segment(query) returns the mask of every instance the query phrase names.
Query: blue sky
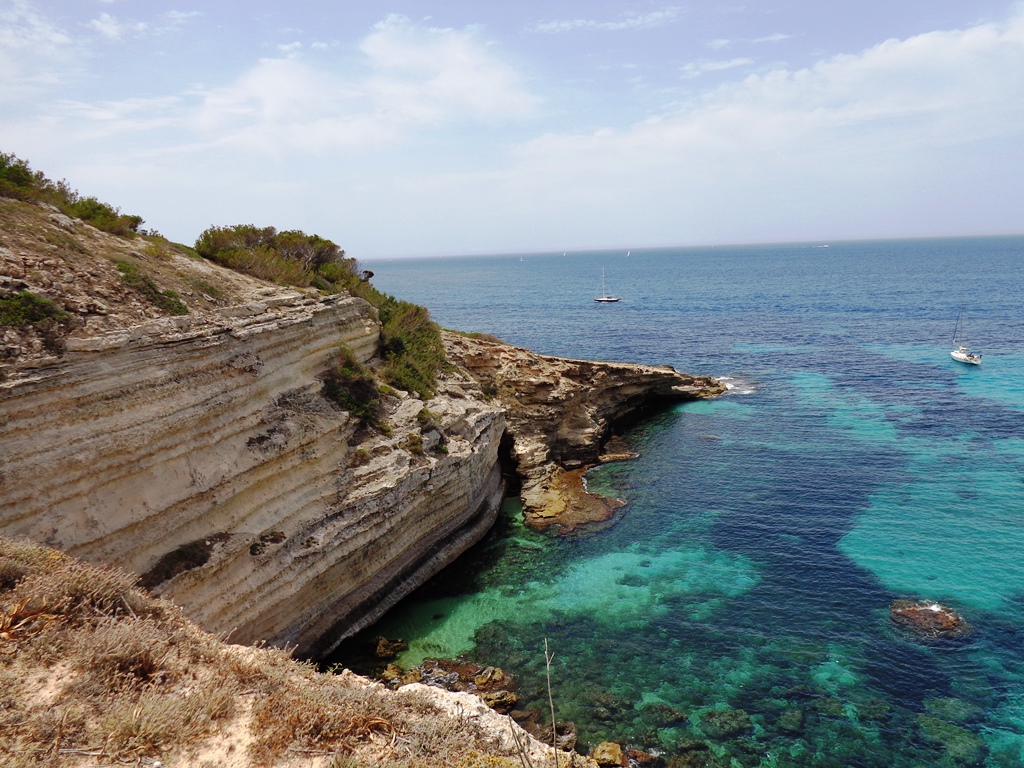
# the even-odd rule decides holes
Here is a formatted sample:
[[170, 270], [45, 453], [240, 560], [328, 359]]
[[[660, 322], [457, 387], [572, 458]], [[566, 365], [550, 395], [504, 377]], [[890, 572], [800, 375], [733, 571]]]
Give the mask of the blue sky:
[[1024, 3], [989, 0], [819, 0], [660, 2], [633, 0], [484, 2], [467, 0], [174, 2], [159, 0], [0, 0], [0, 151], [12, 152], [51, 176], [135, 214], [169, 238], [190, 244], [207, 226], [250, 223], [321, 234], [360, 258], [590, 248], [1024, 232]]

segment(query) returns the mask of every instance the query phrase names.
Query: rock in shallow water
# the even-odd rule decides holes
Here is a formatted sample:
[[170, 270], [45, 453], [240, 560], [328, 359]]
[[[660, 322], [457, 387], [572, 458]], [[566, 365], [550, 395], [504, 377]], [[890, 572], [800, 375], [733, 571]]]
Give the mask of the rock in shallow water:
[[890, 604], [890, 617], [894, 624], [921, 639], [928, 640], [945, 639], [949, 640], [962, 639], [973, 633], [973, 627], [953, 609], [940, 603], [924, 600], [897, 599]]

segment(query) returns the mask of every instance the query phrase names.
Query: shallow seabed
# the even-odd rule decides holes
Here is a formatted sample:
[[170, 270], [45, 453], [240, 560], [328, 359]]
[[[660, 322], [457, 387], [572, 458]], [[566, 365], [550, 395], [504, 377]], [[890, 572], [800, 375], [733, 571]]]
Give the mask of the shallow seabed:
[[[399, 662], [409, 667], [430, 656], [465, 656], [510, 670], [522, 680], [521, 700], [538, 705], [544, 700], [544, 638], [554, 652], [554, 694], [559, 719], [575, 721], [584, 746], [608, 739], [678, 755], [704, 741], [722, 765], [767, 766], [1024, 766], [1024, 343], [1021, 331], [1024, 238], [973, 239], [800, 245], [580, 253], [374, 262], [375, 284], [389, 293], [427, 305], [445, 327], [492, 333], [545, 354], [672, 364], [683, 371], [729, 377], [731, 395], [662, 412], [625, 435], [641, 458], [590, 471], [590, 488], [628, 500], [611, 528], [562, 539], [525, 530], [511, 501], [496, 531], [465, 558], [390, 614], [369, 633], [406, 638], [412, 646]], [[887, 607], [897, 597], [922, 597], [950, 603], [978, 629], [967, 643], [923, 644], [893, 629]], [[967, 297], [969, 342], [986, 356], [977, 369], [949, 358], [950, 336], [962, 296]], [[620, 303], [606, 306], [590, 300], [602, 268]], [[356, 643], [345, 646], [342, 658], [354, 664]]]

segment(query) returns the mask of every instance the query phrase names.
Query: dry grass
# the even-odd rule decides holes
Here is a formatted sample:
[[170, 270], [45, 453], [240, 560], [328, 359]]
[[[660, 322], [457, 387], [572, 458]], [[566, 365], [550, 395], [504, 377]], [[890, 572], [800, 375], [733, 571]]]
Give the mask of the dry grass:
[[429, 765], [441, 768], [523, 768], [517, 754], [501, 747], [469, 717], [451, 716], [424, 696], [400, 695], [349, 673], [323, 674], [279, 650], [228, 646], [193, 626], [174, 605], [153, 598], [138, 587], [136, 578], [111, 568], [91, 566], [35, 544], [0, 537], [0, 750], [0, 764], [14, 768], [46, 766], [56, 768], [114, 764], [180, 766], [215, 765], [221, 768], [298, 765], [328, 768], [411, 768]]

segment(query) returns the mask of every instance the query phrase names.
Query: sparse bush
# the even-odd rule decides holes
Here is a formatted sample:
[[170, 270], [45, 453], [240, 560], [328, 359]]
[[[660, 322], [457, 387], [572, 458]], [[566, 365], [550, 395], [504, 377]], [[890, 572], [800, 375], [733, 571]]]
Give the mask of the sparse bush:
[[68, 216], [81, 219], [102, 230], [119, 236], [134, 237], [145, 220], [137, 215], [122, 214], [119, 209], [101, 202], [94, 197], [83, 197], [76, 191], [72, 190], [66, 181], [53, 182], [41, 172], [33, 171], [27, 162], [11, 154], [0, 153], [0, 197], [47, 203], [55, 206]]
[[513, 751], [499, 746], [468, 717], [445, 715], [426, 695], [398, 695], [347, 673], [321, 674], [309, 663], [294, 661], [283, 649], [227, 647], [186, 621], [180, 611], [133, 588], [134, 577], [106, 568], [95, 568], [50, 549], [0, 536], [0, 567], [18, 581], [13, 590], [0, 586], [0, 624], [20, 611], [25, 597], [68, 612], [36, 632], [10, 631], [0, 643], [0, 763], [7, 768], [95, 764], [198, 764], [195, 755], [214, 746], [249, 744], [248, 765], [277, 765], [307, 757], [325, 757], [328, 765], [406, 768], [434, 765], [456, 768], [522, 768]]
[[56, 562], [52, 566], [29, 573], [19, 582], [13, 593], [16, 599], [28, 599], [30, 606], [74, 620], [89, 620], [98, 616], [138, 615], [145, 612], [147, 604], [144, 594], [136, 588], [138, 577], [108, 566], [94, 566], [67, 558]]
[[136, 265], [123, 261], [119, 261], [115, 263], [122, 276], [124, 282], [138, 292], [152, 304], [170, 315], [181, 315], [188, 314], [188, 307], [181, 300], [179, 294], [171, 290], [161, 290], [153, 280], [142, 272]]
[[371, 374], [355, 357], [349, 348], [341, 346], [338, 363], [323, 375], [323, 395], [357, 418], [363, 423], [374, 426], [378, 425], [381, 408], [379, 391]]
[[27, 540], [0, 537], [0, 592], [11, 589], [26, 576], [51, 569], [69, 558], [54, 550], [41, 547]]
[[422, 455], [424, 452], [424, 446], [422, 434], [414, 432], [407, 433], [406, 439], [403, 443], [403, 446], [406, 450], [415, 455]]
[[28, 291], [22, 291], [11, 296], [0, 297], [0, 325], [20, 327], [32, 326], [39, 330], [47, 330], [53, 326], [69, 319], [72, 316], [50, 300], [36, 295]]
[[435, 414], [425, 407], [417, 413], [417, 422], [422, 429], [437, 428], [437, 418]]
[[354, 468], [366, 465], [371, 460], [371, 455], [365, 448], [357, 448], [351, 453], [349, 461], [349, 466]]

